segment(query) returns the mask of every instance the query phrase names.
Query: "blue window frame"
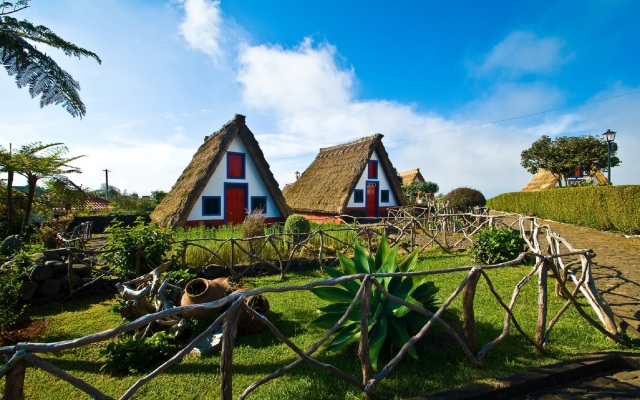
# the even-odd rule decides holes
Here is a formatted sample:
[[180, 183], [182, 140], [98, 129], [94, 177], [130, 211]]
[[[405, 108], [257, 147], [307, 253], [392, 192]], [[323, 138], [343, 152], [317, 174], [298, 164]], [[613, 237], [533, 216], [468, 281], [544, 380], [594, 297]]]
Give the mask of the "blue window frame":
[[202, 196], [202, 216], [221, 216], [221, 196]]
[[231, 152], [227, 152], [227, 179], [245, 179], [246, 175], [246, 155], [243, 153]]
[[262, 210], [262, 213], [265, 214], [267, 213], [267, 197], [265, 196], [253, 196], [251, 197], [250, 206], [250, 212], [252, 212], [258, 209]]
[[369, 160], [368, 163], [368, 179], [378, 179], [378, 161], [374, 160]]
[[364, 193], [363, 189], [355, 189], [354, 192], [353, 196], [354, 200], [354, 203], [363, 203], [364, 201]]
[[380, 193], [381, 199], [381, 203], [389, 203], [389, 198], [390, 198], [389, 194], [389, 190], [381, 190], [381, 195]]

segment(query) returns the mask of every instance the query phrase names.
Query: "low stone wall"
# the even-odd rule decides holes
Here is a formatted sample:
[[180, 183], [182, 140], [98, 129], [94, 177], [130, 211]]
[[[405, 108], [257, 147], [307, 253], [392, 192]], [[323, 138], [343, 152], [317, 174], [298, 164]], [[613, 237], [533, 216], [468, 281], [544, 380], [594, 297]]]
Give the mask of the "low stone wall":
[[94, 282], [92, 274], [96, 260], [86, 257], [82, 254], [73, 254], [74, 258], [70, 264], [67, 249], [60, 249], [56, 250], [49, 250], [42, 253], [36, 253], [31, 256], [33, 260], [28, 270], [28, 274], [21, 290], [21, 300], [25, 302], [38, 303], [44, 303], [64, 297], [73, 291], [84, 287], [91, 283], [89, 292], [93, 293], [110, 292], [115, 292], [115, 282], [105, 279]]

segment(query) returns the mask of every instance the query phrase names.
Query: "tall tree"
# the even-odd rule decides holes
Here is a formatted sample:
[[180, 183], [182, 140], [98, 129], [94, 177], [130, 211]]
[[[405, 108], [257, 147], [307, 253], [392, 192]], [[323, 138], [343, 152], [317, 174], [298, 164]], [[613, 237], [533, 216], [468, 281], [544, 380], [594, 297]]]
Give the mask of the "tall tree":
[[[559, 183], [567, 183], [567, 179], [573, 175], [576, 167], [582, 166], [589, 171], [596, 169], [606, 169], [609, 145], [604, 139], [593, 136], [567, 137], [559, 137], [553, 140], [548, 136], [544, 135], [529, 148], [521, 152], [521, 165], [529, 172], [534, 174], [541, 169], [545, 169], [559, 176]], [[621, 162], [617, 155], [617, 150], [611, 150], [611, 167], [618, 166]]]
[[86, 115], [86, 108], [79, 96], [80, 85], [69, 73], [64, 70], [49, 56], [38, 49], [32, 42], [45, 44], [53, 48], [61, 50], [68, 56], [92, 58], [101, 63], [100, 58], [94, 53], [62, 39], [45, 26], [33, 24], [26, 20], [19, 21], [8, 15], [21, 11], [28, 7], [29, 0], [20, 0], [14, 3], [8, 2], [0, 2], [0, 60], [10, 76], [15, 76], [17, 86], [21, 88], [27, 86], [30, 94], [34, 98], [40, 95], [40, 105], [61, 104], [73, 117]]
[[68, 158], [63, 157], [69, 151], [62, 143], [42, 144], [41, 142], [24, 145], [11, 156], [11, 165], [2, 164], [5, 158], [0, 158], [0, 166], [4, 169], [10, 168], [16, 173], [23, 176], [27, 179], [28, 188], [27, 201], [24, 217], [20, 233], [24, 234], [30, 218], [36, 190], [37, 182], [42, 179], [58, 179], [59, 176], [68, 174], [82, 172], [79, 168], [70, 166], [69, 163], [84, 156], [79, 156]]
[[13, 203], [13, 182], [15, 166], [13, 165], [12, 158], [12, 149], [11, 144], [8, 151], [1, 146], [0, 147], [0, 172], [6, 172], [8, 176], [7, 181], [7, 226], [6, 237], [14, 233], [13, 231], [15, 210]]

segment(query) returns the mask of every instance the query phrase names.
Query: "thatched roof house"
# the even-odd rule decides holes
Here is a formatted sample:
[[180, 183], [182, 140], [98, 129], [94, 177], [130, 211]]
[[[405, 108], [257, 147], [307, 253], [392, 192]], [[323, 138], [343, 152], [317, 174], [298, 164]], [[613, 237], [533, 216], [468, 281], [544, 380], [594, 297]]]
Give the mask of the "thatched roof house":
[[399, 171], [398, 176], [402, 179], [402, 183], [404, 187], [405, 186], [412, 184], [410, 183], [419, 182], [425, 182], [424, 178], [420, 172], [419, 168], [416, 168], [408, 171], [400, 172]]
[[560, 180], [560, 177], [545, 169], [540, 169], [532, 178], [529, 182], [521, 191], [527, 192], [530, 191], [537, 191], [550, 188], [557, 186]]
[[396, 178], [394, 168], [382, 143], [383, 134], [377, 134], [340, 145], [321, 149], [316, 158], [295, 182], [286, 186], [283, 191], [286, 201], [293, 211], [312, 218], [317, 217], [343, 215], [377, 217], [383, 215], [388, 208], [407, 204], [399, 182]]
[[260, 147], [253, 134], [246, 125], [244, 116], [236, 114], [234, 118], [226, 124], [217, 132], [207, 137], [171, 190], [151, 214], [151, 219], [163, 226], [191, 226], [203, 223], [207, 225], [237, 224], [243, 222], [248, 211], [259, 209], [265, 214], [267, 222], [283, 221], [289, 215], [290, 211]]

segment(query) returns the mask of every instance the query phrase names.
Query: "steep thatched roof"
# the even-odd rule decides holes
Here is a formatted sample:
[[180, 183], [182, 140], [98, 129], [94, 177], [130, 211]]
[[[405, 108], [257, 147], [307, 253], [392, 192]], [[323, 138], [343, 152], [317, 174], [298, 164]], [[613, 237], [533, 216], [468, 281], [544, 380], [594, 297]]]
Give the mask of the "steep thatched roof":
[[412, 183], [417, 181], [421, 182], [425, 182], [424, 178], [420, 172], [419, 168], [415, 168], [417, 169], [408, 170], [410, 171], [399, 172], [398, 175], [402, 180], [403, 184], [403, 186], [409, 185]]
[[151, 219], [162, 226], [183, 226], [191, 210], [218, 166], [223, 159], [229, 146], [235, 137], [239, 136], [244, 143], [250, 156], [283, 218], [289, 215], [290, 211], [275, 179], [253, 134], [245, 124], [245, 116], [236, 114], [234, 118], [228, 122], [217, 132], [206, 138], [204, 144], [200, 147], [171, 190], [151, 214]]
[[321, 149], [316, 158], [312, 163], [294, 183], [285, 186], [283, 193], [287, 202], [291, 209], [298, 212], [338, 214], [343, 213], [348, 203], [350, 196], [366, 168], [369, 159], [375, 150], [379, 159], [379, 164], [387, 177], [392, 191], [399, 204], [405, 205], [406, 201], [399, 183], [395, 178], [394, 169], [389, 159], [381, 140], [383, 135], [377, 134], [345, 144]]
[[536, 191], [551, 188], [556, 186], [559, 181], [559, 177], [551, 172], [545, 169], [540, 169], [532, 178], [528, 184], [521, 191]]
[[595, 178], [597, 186], [598, 185], [605, 185], [609, 184], [609, 182], [606, 176], [600, 171], [595, 171], [593, 174], [594, 179]]

